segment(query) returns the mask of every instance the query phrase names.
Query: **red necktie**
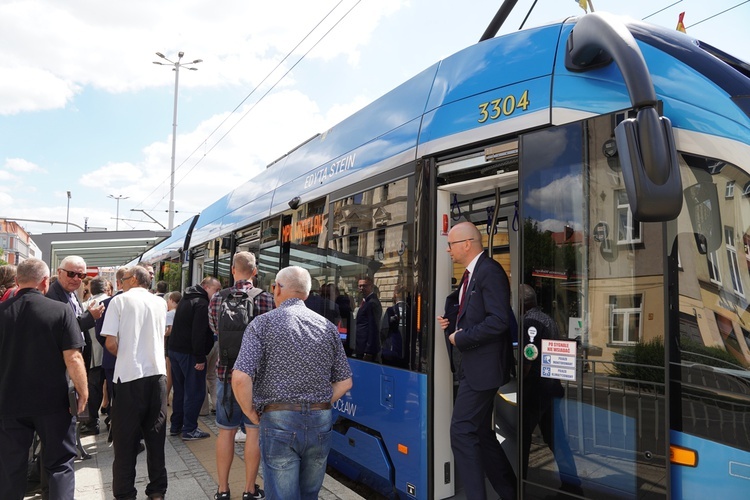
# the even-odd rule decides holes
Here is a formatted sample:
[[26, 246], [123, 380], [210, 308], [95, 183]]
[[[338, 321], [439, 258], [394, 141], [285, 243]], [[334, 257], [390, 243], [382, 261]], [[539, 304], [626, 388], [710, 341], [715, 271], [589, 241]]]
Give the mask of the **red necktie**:
[[462, 279], [462, 287], [459, 311], [458, 315], [460, 316], [465, 304], [467, 300], [467, 290], [470, 274], [467, 268], [464, 272]]

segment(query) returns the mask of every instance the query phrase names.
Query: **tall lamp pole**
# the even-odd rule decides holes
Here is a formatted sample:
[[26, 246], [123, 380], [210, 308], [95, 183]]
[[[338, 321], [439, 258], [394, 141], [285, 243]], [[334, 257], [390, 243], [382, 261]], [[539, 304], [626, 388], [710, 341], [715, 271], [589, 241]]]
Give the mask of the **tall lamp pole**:
[[191, 62], [185, 63], [180, 63], [185, 52], [179, 51], [177, 61], [172, 61], [159, 52], [156, 52], [156, 55], [167, 62], [155, 61], [152, 64], [172, 66], [175, 73], [174, 105], [173, 112], [172, 141], [171, 172], [170, 181], [169, 215], [168, 228], [171, 231], [174, 227], [174, 188], [175, 166], [176, 139], [178, 99], [179, 71], [181, 67], [185, 67], [189, 70], [196, 71], [197, 68], [189, 66], [202, 62], [202, 59], [196, 59]]
[[116, 231], [120, 230], [119, 229], [119, 204], [121, 199], [127, 199], [130, 197], [120, 195], [116, 196], [112, 195], [108, 195], [108, 197], [116, 200]]
[[66, 222], [66, 233], [68, 232], [69, 218], [70, 201], [71, 197], [71, 191], [67, 191], [67, 203]]

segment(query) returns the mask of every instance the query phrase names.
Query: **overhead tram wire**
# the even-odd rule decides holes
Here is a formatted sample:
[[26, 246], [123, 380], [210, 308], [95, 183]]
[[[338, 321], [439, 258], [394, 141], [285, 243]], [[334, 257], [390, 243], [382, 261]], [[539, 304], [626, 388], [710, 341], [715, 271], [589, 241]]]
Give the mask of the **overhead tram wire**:
[[669, 5], [664, 7], [661, 9], [646, 16], [641, 19], [645, 20], [655, 15], [664, 11], [669, 8], [682, 2], [684, 0], [677, 0], [677, 1]]
[[[277, 64], [242, 100], [230, 113], [227, 117], [218, 124], [214, 129], [201, 143], [202, 144], [208, 141], [235, 112], [262, 86], [270, 77], [294, 52], [298, 47], [312, 35], [317, 29], [341, 4], [345, 0], [341, 0], [292, 48]], [[199, 146], [184, 160], [186, 161], [201, 147]], [[325, 38], [330, 31], [330, 30], [322, 37]], [[347, 12], [342, 18], [347, 16], [349, 12]]]
[[746, 3], [750, 2], [750, 0], [746, 0], [739, 3], [722, 11], [710, 16], [703, 19], [697, 22], [685, 27], [687, 29], [691, 28], [697, 25], [714, 18], [718, 16], [734, 9]]
[[[176, 171], [180, 169], [224, 124], [270, 77], [294, 52], [303, 43], [318, 29], [321, 24], [329, 18], [338, 7], [342, 4], [344, 0], [340, 0], [279, 62], [242, 100], [230, 113], [225, 119], [221, 121], [197, 147], [176, 167]], [[335, 23], [333, 27], [337, 26], [362, 0], [358, 0], [356, 4], [351, 8]], [[147, 195], [146, 200], [155, 193], [166, 180], [166, 177], [163, 182], [157, 185], [152, 192]], [[165, 196], [162, 196], [150, 210], [153, 211], [164, 200]], [[313, 47], [313, 48], [329, 34], [333, 28], [330, 28]], [[271, 89], [273, 89], [289, 72], [288, 70], [282, 77]], [[299, 63], [311, 50], [308, 50], [295, 65]], [[220, 142], [228, 134], [224, 134], [214, 146]], [[202, 159], [187, 172], [189, 174]], [[268, 93], [267, 91], [258, 101], [262, 100]], [[246, 113], [237, 122], [241, 121], [247, 113]], [[184, 175], [177, 184], [186, 177]], [[210, 150], [204, 153], [204, 157]], [[233, 125], [229, 131], [235, 127]]]
[[[184, 159], [175, 170], [179, 170], [205, 143], [210, 137], [214, 135], [223, 124], [249, 99], [280, 65], [288, 59], [291, 55], [341, 4], [344, 0], [340, 0], [300, 41], [264, 78], [232, 111], [200, 144], [188, 157]], [[362, 0], [358, 0], [314, 45], [307, 51], [300, 58], [273, 86], [256, 101], [250, 109], [246, 111], [234, 125], [223, 135], [219, 139], [190, 169], [177, 183], [177, 185], [201, 163], [204, 157], [218, 145], [260, 101], [267, 96], [284, 77], [298, 64], [344, 19], [348, 16], [351, 12]], [[686, 27], [690, 28], [730, 11], [742, 5], [750, 2], [750, 0], [745, 0], [722, 11], [707, 17]], [[642, 18], [644, 20], [684, 1], [679, 0]], [[518, 30], [522, 28], [536, 4], [535, 0]], [[151, 210], [155, 210], [158, 205], [167, 196], [162, 196]], [[148, 198], [159, 189], [159, 185], [145, 198]]]
[[226, 132], [223, 134], [185, 174], [177, 184], [187, 177], [203, 160], [203, 158], [222, 142], [229, 134], [285, 77], [322, 41], [323, 41], [330, 32], [337, 27], [339, 23], [343, 21], [362, 0], [358, 0], [355, 4], [317, 41], [275, 82]]

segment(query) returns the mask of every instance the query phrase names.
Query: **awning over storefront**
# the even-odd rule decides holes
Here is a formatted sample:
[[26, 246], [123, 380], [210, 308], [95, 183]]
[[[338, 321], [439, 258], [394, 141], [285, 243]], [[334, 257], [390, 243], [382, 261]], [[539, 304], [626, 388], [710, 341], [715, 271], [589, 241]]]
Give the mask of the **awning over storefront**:
[[87, 267], [118, 267], [137, 259], [145, 252], [163, 241], [171, 235], [171, 231], [161, 231], [139, 230], [137, 231], [109, 231], [65, 233], [46, 233], [33, 235], [32, 239], [40, 249], [42, 253], [42, 259], [54, 270], [65, 257], [71, 255], [76, 255], [81, 257], [85, 260]]

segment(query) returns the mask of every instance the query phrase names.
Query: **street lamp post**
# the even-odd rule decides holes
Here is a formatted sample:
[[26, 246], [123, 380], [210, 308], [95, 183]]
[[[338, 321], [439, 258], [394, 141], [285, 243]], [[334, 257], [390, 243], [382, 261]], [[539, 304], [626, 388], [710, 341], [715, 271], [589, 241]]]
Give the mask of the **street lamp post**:
[[191, 62], [185, 63], [180, 63], [185, 52], [179, 51], [177, 61], [172, 61], [159, 52], [156, 52], [156, 55], [168, 62], [154, 61], [152, 64], [172, 66], [175, 73], [174, 105], [173, 112], [172, 145], [170, 188], [168, 228], [171, 232], [174, 226], [174, 188], [175, 166], [176, 140], [178, 91], [179, 81], [179, 71], [181, 67], [185, 67], [190, 70], [195, 71], [198, 69], [194, 67], [189, 66], [195, 64], [202, 62], [202, 59], [196, 59]]
[[108, 197], [116, 200], [116, 231], [120, 230], [119, 229], [119, 204], [121, 199], [127, 199], [130, 197], [120, 195], [116, 196], [112, 195], [108, 195]]
[[68, 232], [69, 216], [70, 203], [71, 195], [71, 191], [67, 191], [67, 202], [66, 221], [66, 233]]

